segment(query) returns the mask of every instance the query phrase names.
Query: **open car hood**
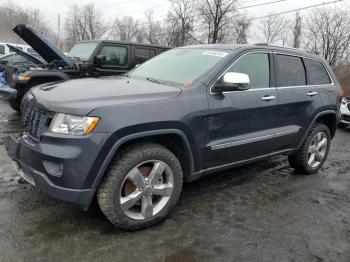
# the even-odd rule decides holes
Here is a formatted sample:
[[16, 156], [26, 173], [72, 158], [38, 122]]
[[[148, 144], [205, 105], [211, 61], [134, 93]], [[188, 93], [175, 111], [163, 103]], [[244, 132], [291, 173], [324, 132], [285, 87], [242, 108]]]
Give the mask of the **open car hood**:
[[35, 64], [47, 64], [47, 63], [44, 59], [40, 59], [26, 52], [25, 52], [18, 48], [9, 44], [6, 45], [9, 47], [10, 51], [14, 52], [26, 58]]
[[29, 26], [24, 24], [19, 24], [12, 30], [20, 37], [29, 45], [44, 59], [49, 63], [55, 61], [59, 61], [69, 66], [73, 66], [73, 62], [61, 51], [49, 41], [46, 37]]

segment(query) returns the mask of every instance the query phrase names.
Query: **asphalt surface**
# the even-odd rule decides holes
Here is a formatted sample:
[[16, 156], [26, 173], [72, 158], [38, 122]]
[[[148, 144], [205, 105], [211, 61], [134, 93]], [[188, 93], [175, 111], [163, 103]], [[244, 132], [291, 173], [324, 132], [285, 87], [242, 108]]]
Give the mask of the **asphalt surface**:
[[178, 204], [167, 220], [152, 228], [132, 233], [119, 231], [112, 227], [97, 209], [85, 212], [74, 206], [48, 198], [37, 190], [19, 179], [14, 170], [5, 152], [3, 142], [9, 134], [20, 132], [17, 115], [4, 103], [0, 104], [0, 261], [182, 261], [274, 261], [278, 262], [289, 261], [350, 261], [350, 130], [340, 128], [334, 140], [328, 160], [318, 175], [305, 176], [295, 175], [284, 157], [276, 157], [269, 160], [211, 175], [189, 184], [185, 184]]

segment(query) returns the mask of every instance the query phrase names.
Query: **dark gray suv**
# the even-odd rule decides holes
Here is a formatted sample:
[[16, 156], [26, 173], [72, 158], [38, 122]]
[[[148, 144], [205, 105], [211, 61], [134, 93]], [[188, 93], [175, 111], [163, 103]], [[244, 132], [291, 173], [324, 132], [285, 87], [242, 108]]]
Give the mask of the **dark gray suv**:
[[335, 135], [340, 104], [340, 87], [332, 71], [325, 61], [318, 56], [292, 49], [259, 45], [199, 45], [170, 50], [148, 61], [124, 76], [95, 79], [81, 79], [41, 85], [29, 92], [24, 99], [22, 121], [25, 131], [21, 137], [8, 139], [7, 149], [20, 175], [27, 181], [52, 197], [78, 204], [84, 209], [88, 209], [95, 195], [102, 211], [112, 224], [122, 229], [133, 230], [150, 226], [162, 220], [174, 206], [180, 196], [183, 180], [190, 181], [210, 173], [280, 154], [288, 155], [290, 164], [298, 173], [309, 174], [317, 172], [325, 161], [329, 151], [331, 140]]

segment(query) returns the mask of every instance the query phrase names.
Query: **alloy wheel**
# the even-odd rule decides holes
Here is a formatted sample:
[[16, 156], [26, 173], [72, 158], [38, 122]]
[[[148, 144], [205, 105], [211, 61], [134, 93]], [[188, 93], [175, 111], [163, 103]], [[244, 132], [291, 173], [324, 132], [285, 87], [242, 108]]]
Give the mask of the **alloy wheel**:
[[323, 132], [318, 132], [313, 138], [309, 146], [308, 153], [308, 165], [312, 168], [317, 168], [323, 161], [325, 157], [327, 151], [328, 143], [327, 135]]
[[156, 160], [149, 160], [151, 161], [144, 162], [131, 169], [131, 170], [124, 179], [119, 196], [120, 197], [119, 201], [122, 212], [130, 218], [137, 220], [143, 220], [148, 219], [160, 212], [167, 204], [173, 192], [174, 186], [174, 176], [169, 166], [164, 162]]

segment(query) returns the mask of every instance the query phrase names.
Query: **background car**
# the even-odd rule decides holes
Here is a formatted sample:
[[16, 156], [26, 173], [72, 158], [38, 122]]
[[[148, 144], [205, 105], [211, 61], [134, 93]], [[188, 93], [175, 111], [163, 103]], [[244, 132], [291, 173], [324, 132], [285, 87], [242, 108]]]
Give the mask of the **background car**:
[[340, 116], [339, 123], [342, 128], [342, 126], [345, 127], [350, 126], [350, 97], [343, 97], [340, 109]]
[[16, 47], [25, 52], [32, 53], [34, 53], [34, 51], [29, 45], [25, 45], [12, 43], [0, 43], [0, 55], [2, 55], [7, 54], [12, 52], [8, 45], [11, 45]]
[[7, 67], [5, 71], [6, 85], [1, 91], [4, 97], [8, 98], [9, 105], [15, 110], [20, 112], [20, 105], [23, 97], [34, 86], [45, 83], [57, 81], [65, 81], [70, 79], [118, 75], [126, 73], [136, 66], [157, 55], [170, 49], [170, 47], [161, 45], [136, 43], [120, 41], [100, 40], [93, 40], [77, 42], [66, 55], [43, 35], [29, 26], [23, 24], [19, 24], [12, 30], [24, 41], [30, 45], [48, 64], [47, 66], [31, 67]]

